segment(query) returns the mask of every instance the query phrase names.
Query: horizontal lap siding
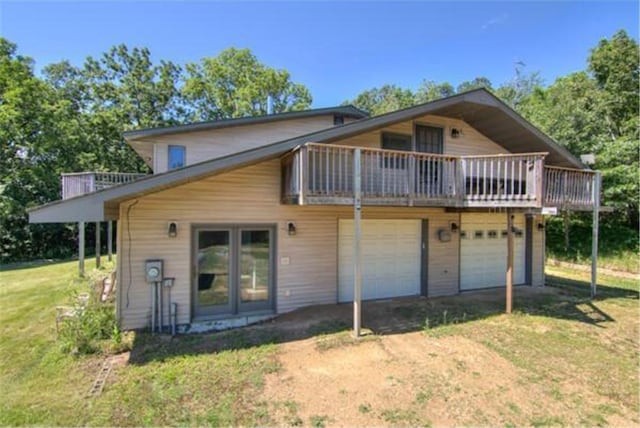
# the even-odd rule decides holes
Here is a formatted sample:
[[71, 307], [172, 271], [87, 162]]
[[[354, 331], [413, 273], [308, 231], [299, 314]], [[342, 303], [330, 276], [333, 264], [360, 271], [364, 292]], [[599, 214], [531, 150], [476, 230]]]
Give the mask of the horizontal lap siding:
[[[172, 297], [178, 305], [178, 323], [189, 323], [191, 318], [191, 265], [191, 226], [195, 224], [277, 224], [278, 262], [283, 257], [289, 257], [290, 265], [277, 265], [278, 294], [277, 299], [279, 313], [304, 305], [335, 302], [336, 288], [335, 256], [337, 215], [328, 207], [302, 207], [281, 205], [279, 199], [279, 161], [271, 161], [265, 163], [149, 195], [139, 199], [130, 212], [131, 219], [127, 220], [127, 207], [135, 202], [131, 201], [121, 205], [120, 219], [123, 232], [120, 245], [125, 256], [121, 262], [123, 284], [121, 310], [124, 328], [139, 328], [148, 325], [150, 314], [150, 301], [149, 288], [144, 281], [144, 260], [157, 258], [165, 261], [165, 276], [176, 277]], [[178, 223], [178, 236], [174, 238], [167, 237], [167, 225], [170, 220]], [[296, 221], [298, 234], [290, 238], [286, 230], [287, 220]], [[131, 247], [131, 269], [127, 256]], [[289, 289], [289, 296], [283, 294]]]
[[[473, 128], [464, 121], [440, 116], [427, 115], [410, 121], [402, 122], [382, 129], [366, 133], [334, 142], [334, 144], [372, 148], [381, 148], [381, 133], [384, 132], [412, 135], [414, 123], [420, 125], [424, 125], [435, 126], [444, 128], [444, 153], [452, 155], [471, 155], [504, 154], [509, 153], [505, 148], [494, 142]], [[456, 128], [462, 130], [462, 135], [457, 138], [451, 138], [450, 135], [451, 128]]]
[[451, 233], [451, 241], [447, 242], [441, 242], [438, 238], [438, 231], [441, 229], [450, 230], [450, 222], [454, 222], [460, 226], [459, 215], [456, 213], [447, 213], [443, 211], [429, 216], [429, 225], [428, 254], [429, 258], [428, 271], [428, 297], [458, 294], [459, 274], [459, 233]]
[[537, 226], [540, 222], [544, 225], [544, 216], [537, 216], [533, 219], [532, 242], [532, 286], [540, 286], [544, 285], [544, 274], [545, 252], [545, 234], [544, 230], [540, 231]]
[[[286, 312], [306, 305], [333, 303], [337, 302], [337, 226], [339, 218], [353, 218], [353, 208], [349, 206], [309, 206], [281, 205], [279, 199], [280, 162], [274, 160], [156, 193], [121, 204], [119, 229], [121, 233], [119, 244], [122, 256], [119, 261], [121, 284], [119, 299], [123, 329], [142, 328], [150, 323], [150, 290], [144, 279], [144, 262], [148, 259], [163, 259], [165, 263], [164, 276], [176, 278], [171, 298], [178, 304], [178, 323], [189, 323], [191, 319], [191, 228], [193, 224], [277, 224], [277, 312]], [[434, 284], [434, 294], [454, 294], [457, 290], [457, 240], [439, 244], [435, 227], [449, 227], [448, 220], [457, 220], [457, 214], [447, 214], [441, 209], [417, 208], [363, 207], [363, 218], [400, 219], [430, 219], [430, 245], [429, 281]], [[170, 238], [166, 235], [169, 221], [178, 223], [178, 237]], [[287, 221], [295, 221], [297, 230], [296, 236], [288, 236]], [[289, 264], [281, 264], [282, 258], [289, 258]], [[127, 208], [135, 203], [128, 217]]]
[[288, 120], [266, 123], [193, 132], [154, 137], [150, 137], [145, 140], [156, 145], [154, 165], [154, 173], [161, 173], [167, 171], [167, 150], [169, 145], [184, 145], [186, 149], [186, 161], [188, 165], [223, 156], [255, 148], [267, 144], [322, 130], [333, 126], [333, 115], [322, 116]]

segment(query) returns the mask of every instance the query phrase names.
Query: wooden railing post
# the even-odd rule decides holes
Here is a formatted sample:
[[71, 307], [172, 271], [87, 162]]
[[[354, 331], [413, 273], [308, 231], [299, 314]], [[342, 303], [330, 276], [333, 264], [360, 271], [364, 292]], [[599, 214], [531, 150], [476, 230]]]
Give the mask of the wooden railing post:
[[466, 195], [466, 160], [462, 158], [457, 158], [455, 161], [455, 193], [456, 205], [463, 206]]
[[536, 200], [536, 206], [539, 208], [543, 206], [543, 178], [544, 168], [543, 170], [544, 162], [544, 157], [538, 157], [536, 160], [536, 165], [535, 170], [536, 174], [535, 178], [536, 182], [536, 192], [535, 196]]
[[416, 160], [415, 155], [408, 155], [408, 175], [407, 179], [408, 193], [408, 206], [414, 206], [416, 180], [415, 181], [416, 169]]

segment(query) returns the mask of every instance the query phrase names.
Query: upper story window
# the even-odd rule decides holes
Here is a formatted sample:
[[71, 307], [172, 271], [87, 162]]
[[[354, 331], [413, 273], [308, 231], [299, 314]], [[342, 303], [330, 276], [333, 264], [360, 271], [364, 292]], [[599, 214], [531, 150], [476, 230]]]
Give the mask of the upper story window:
[[412, 135], [389, 133], [382, 133], [382, 149], [390, 150], [411, 151], [412, 149]]
[[342, 115], [334, 115], [334, 125], [343, 125], [344, 123], [344, 116]]
[[186, 151], [185, 146], [173, 145], [168, 146], [168, 170], [184, 167], [186, 163]]
[[[412, 151], [412, 135], [389, 133], [382, 133], [382, 149], [388, 150], [405, 151]], [[396, 156], [384, 158], [383, 166], [386, 168], [398, 168], [402, 169], [406, 168], [406, 159]]]

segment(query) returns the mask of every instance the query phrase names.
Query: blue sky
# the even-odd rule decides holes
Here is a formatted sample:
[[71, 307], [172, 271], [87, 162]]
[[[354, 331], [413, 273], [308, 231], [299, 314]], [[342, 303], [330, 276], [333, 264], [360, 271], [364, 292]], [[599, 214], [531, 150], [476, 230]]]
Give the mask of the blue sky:
[[214, 1], [168, 2], [89, 2], [71, 1], [57, 2], [11, 1], [1, 0], [0, 5], [0, 34], [18, 44], [20, 53], [34, 58], [38, 67], [65, 59], [80, 65], [87, 55], [97, 56], [116, 43], [149, 47], [155, 60], [166, 59], [182, 64], [215, 55], [227, 47], [248, 47], [268, 66], [290, 70], [294, 80], [307, 86], [313, 95], [315, 107], [336, 105], [366, 89], [388, 83], [415, 88], [425, 79], [450, 82], [455, 85], [478, 76], [486, 76], [496, 85], [513, 78], [515, 61], [525, 62], [527, 71], [540, 71], [546, 83], [552, 83], [555, 78], [585, 68], [590, 48], [619, 29], [625, 29], [634, 37], [638, 37], [638, 2], [432, 2], [422, 1], [400, 2], [331, 2], [327, 1], [229, 2]]

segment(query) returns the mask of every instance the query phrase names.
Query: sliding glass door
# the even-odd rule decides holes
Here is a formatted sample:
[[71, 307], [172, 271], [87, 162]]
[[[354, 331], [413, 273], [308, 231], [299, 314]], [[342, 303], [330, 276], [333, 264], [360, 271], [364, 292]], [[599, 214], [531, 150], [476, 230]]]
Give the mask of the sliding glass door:
[[274, 274], [273, 270], [275, 229], [271, 227], [257, 226], [235, 226], [226, 228], [206, 227], [194, 228], [194, 314], [198, 316], [233, 314], [272, 309], [274, 300]]

